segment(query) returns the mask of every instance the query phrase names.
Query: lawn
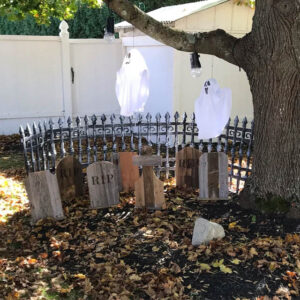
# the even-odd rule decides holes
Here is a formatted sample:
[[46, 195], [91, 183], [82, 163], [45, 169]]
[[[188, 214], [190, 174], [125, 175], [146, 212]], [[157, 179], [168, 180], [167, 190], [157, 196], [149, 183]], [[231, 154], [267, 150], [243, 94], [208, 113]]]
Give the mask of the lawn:
[[[206, 202], [197, 200], [197, 190], [184, 191], [175, 188], [172, 181], [166, 182], [165, 189], [167, 207], [164, 211], [148, 212], [134, 209], [134, 194], [121, 193], [121, 204], [113, 208], [90, 210], [87, 190], [83, 197], [71, 199], [63, 203], [65, 219], [60, 221], [48, 219], [31, 224], [29, 205], [23, 183], [24, 173], [21, 168], [22, 158], [19, 152], [20, 158], [6, 159], [9, 163], [5, 169], [1, 163], [0, 191], [0, 299], [195, 299], [297, 299], [299, 295], [300, 255], [300, 225], [295, 221], [286, 220], [282, 215], [262, 215], [256, 212], [242, 210], [234, 199], [228, 201]], [[198, 216], [217, 222], [224, 227], [226, 234], [224, 239], [197, 247], [191, 246], [191, 241], [194, 222]]]

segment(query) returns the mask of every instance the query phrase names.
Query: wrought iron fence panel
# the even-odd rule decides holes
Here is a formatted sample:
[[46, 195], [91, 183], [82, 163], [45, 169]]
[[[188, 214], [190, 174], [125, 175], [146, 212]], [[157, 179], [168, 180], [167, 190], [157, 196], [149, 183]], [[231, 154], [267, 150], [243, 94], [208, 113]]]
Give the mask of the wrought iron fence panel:
[[65, 122], [60, 117], [56, 123], [50, 119], [48, 123], [44, 122], [43, 127], [40, 123], [31, 126], [27, 124], [26, 128], [20, 127], [21, 142], [23, 146], [25, 166], [27, 173], [48, 169], [55, 170], [57, 160], [68, 155], [75, 155], [84, 167], [98, 160], [111, 160], [111, 153], [126, 151], [137, 151], [140, 155], [143, 144], [152, 146], [154, 153], [163, 157], [163, 165], [155, 169], [158, 176], [164, 174], [166, 178], [174, 174], [176, 153], [187, 146], [193, 147], [203, 152], [225, 152], [229, 157], [229, 182], [230, 186], [235, 180], [235, 185], [232, 191], [238, 192], [246, 178], [251, 174], [254, 122], [249, 123], [246, 117], [241, 122], [237, 116], [233, 121], [230, 118], [222, 134], [217, 138], [205, 140], [198, 139], [198, 131], [194, 113], [189, 120], [185, 112], [182, 117], [176, 112], [173, 117], [168, 112], [163, 116], [159, 113], [153, 116], [149, 113], [144, 116], [140, 113], [135, 117], [128, 117], [111, 115], [91, 116], [82, 118], [78, 117], [73, 120], [69, 117]]

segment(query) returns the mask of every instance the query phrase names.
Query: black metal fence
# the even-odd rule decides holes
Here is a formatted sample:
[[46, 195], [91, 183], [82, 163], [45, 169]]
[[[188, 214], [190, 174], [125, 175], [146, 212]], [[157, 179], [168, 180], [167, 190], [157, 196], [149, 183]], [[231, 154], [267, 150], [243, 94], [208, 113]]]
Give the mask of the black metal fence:
[[241, 122], [237, 116], [233, 121], [229, 120], [222, 134], [215, 139], [203, 140], [198, 140], [198, 131], [195, 121], [195, 114], [189, 121], [185, 113], [181, 119], [176, 111], [172, 121], [169, 112], [163, 118], [159, 113], [154, 117], [149, 113], [145, 116], [140, 114], [135, 117], [117, 117], [113, 115], [108, 116], [104, 115], [98, 117], [94, 115], [90, 118], [86, 116], [82, 118], [78, 117], [73, 120], [69, 117], [65, 124], [62, 119], [58, 119], [57, 126], [52, 121], [29, 125], [24, 129], [20, 126], [21, 141], [23, 145], [26, 173], [49, 169], [54, 171], [57, 159], [62, 158], [67, 154], [76, 156], [84, 168], [97, 160], [111, 160], [111, 153], [123, 151], [136, 151], [140, 154], [143, 144], [147, 144], [153, 147], [153, 153], [163, 156], [163, 165], [156, 170], [158, 174], [167, 178], [174, 175], [175, 169], [175, 159], [176, 153], [186, 146], [194, 147], [203, 152], [225, 152], [229, 158], [229, 190], [237, 194], [242, 187], [245, 180], [251, 172], [253, 140], [253, 120], [250, 124], [245, 117]]

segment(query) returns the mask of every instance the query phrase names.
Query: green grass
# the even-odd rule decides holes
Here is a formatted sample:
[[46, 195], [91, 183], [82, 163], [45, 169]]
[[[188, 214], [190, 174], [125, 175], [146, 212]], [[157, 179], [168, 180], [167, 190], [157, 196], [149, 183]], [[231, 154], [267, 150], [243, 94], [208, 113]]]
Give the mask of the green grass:
[[22, 152], [8, 151], [4, 151], [6, 152], [0, 152], [0, 170], [15, 169], [23, 168], [24, 166], [24, 160]]

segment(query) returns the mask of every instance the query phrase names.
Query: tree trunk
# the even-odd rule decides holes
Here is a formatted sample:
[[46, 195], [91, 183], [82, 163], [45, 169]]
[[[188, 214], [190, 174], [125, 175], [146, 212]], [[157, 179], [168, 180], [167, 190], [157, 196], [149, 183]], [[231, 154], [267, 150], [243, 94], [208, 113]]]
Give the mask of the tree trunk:
[[256, 7], [252, 31], [241, 39], [237, 39], [222, 30], [217, 30], [206, 33], [189, 33], [173, 29], [166, 26], [146, 15], [126, 0], [104, 0], [108, 6], [122, 17], [148, 35], [176, 49], [189, 52], [194, 51], [214, 55], [230, 63], [238, 65], [244, 69], [248, 77], [253, 97], [255, 129], [254, 136], [253, 171], [241, 196], [246, 204], [253, 203], [255, 199], [284, 199], [298, 203], [300, 216], [300, 101], [299, 97], [300, 73], [300, 0], [255, 0]]
[[253, 97], [255, 127], [254, 132], [253, 173], [242, 196], [254, 194], [253, 199], [259, 197], [266, 199], [277, 197], [298, 202], [300, 198], [300, 101], [299, 97], [300, 75], [299, 62], [300, 58], [299, 21], [299, 2], [292, 0], [257, 0], [252, 32], [246, 37], [241, 47], [249, 49], [247, 56], [239, 57], [248, 76]]

